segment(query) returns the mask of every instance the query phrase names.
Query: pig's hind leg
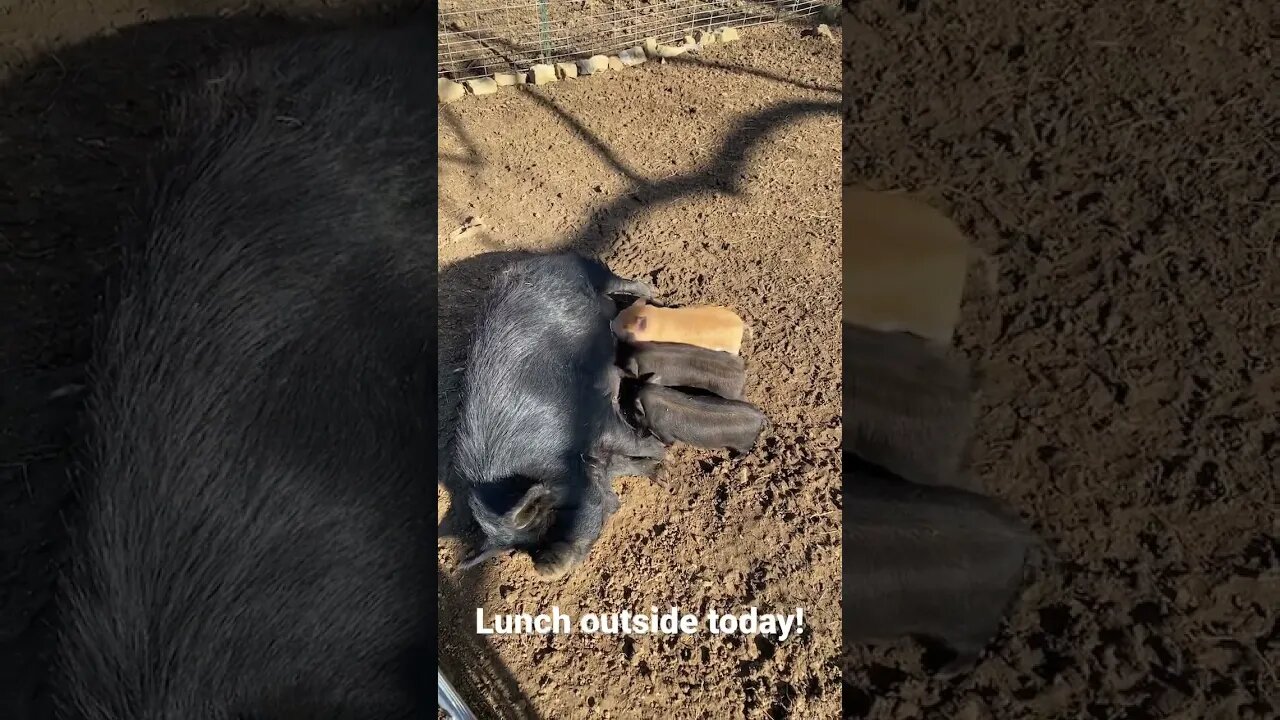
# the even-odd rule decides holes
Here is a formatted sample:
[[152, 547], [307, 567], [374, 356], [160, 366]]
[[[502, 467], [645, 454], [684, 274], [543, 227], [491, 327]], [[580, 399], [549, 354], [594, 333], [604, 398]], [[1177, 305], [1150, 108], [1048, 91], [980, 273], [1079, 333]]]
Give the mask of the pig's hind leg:
[[611, 296], [628, 296], [647, 300], [651, 300], [654, 296], [654, 291], [652, 287], [642, 281], [627, 279], [617, 275], [607, 268], [604, 264], [597, 261], [592, 263], [590, 274], [592, 283], [597, 291], [604, 295]]
[[545, 581], [557, 580], [565, 576], [582, 561], [584, 555], [577, 547], [570, 543], [553, 543], [531, 553], [531, 559], [533, 563], [535, 572], [539, 578]]
[[627, 423], [619, 411], [614, 411], [601, 435], [600, 444], [603, 451], [617, 455], [635, 458], [661, 459], [665, 456], [666, 444], [645, 429], [636, 428]]
[[984, 635], [964, 638], [949, 638], [942, 644], [954, 653], [954, 657], [939, 667], [935, 673], [938, 677], [947, 678], [970, 673], [975, 669], [989, 642], [990, 637]]
[[631, 280], [622, 278], [614, 275], [602, 290], [603, 294], [610, 296], [628, 296], [645, 300], [652, 300], [655, 294], [653, 288], [648, 284], [638, 280]]
[[609, 460], [607, 474], [610, 479], [617, 477], [643, 477], [653, 479], [663, 458], [620, 456], [615, 456]]

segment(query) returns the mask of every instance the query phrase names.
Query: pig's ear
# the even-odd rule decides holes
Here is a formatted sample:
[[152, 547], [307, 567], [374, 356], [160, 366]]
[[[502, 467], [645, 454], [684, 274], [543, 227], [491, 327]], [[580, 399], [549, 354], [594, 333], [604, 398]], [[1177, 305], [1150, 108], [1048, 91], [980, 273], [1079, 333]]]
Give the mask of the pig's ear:
[[511, 511], [511, 517], [514, 528], [521, 531], [549, 524], [550, 517], [554, 511], [554, 503], [550, 489], [543, 483], [539, 482], [532, 485]]
[[619, 362], [619, 366], [626, 376], [633, 377], [637, 377], [639, 368], [637, 359], [633, 356], [628, 356]]
[[611, 514], [618, 512], [620, 509], [620, 499], [616, 493], [610, 488], [603, 489], [603, 506], [606, 513]]

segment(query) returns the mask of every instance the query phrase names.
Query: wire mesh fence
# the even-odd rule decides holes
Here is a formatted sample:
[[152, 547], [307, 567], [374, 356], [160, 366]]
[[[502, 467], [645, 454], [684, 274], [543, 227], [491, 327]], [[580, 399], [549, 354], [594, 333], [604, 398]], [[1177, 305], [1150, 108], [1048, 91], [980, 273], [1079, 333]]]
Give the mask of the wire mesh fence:
[[572, 61], [596, 55], [609, 55], [642, 44], [646, 38], [656, 38], [659, 43], [674, 44], [696, 31], [707, 32], [726, 27], [740, 28], [787, 20], [797, 20], [820, 13], [832, 0], [513, 0], [503, 3], [496, 0], [445, 0], [438, 4], [438, 75], [456, 80], [490, 76], [498, 72], [527, 70], [533, 64]]

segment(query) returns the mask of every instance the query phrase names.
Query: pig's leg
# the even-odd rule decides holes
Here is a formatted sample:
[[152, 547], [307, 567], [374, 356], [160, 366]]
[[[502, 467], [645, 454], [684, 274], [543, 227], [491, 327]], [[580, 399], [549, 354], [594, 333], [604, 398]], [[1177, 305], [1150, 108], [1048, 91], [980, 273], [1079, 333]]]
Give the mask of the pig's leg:
[[[563, 577], [584, 561], [601, 530], [608, 506], [617, 504], [616, 495], [613, 504], [597, 495], [594, 502], [586, 499], [573, 518], [567, 524], [553, 531], [557, 537], [529, 552], [536, 573], [542, 580], [555, 580]], [[596, 488], [588, 492], [593, 496], [600, 488]], [[561, 517], [558, 521], [562, 522], [566, 519]]]
[[610, 465], [610, 475], [616, 477], [624, 476], [631, 477], [651, 477], [655, 473], [661, 462], [662, 458], [642, 457], [616, 457]]
[[612, 487], [612, 481], [616, 474], [613, 469], [616, 459], [609, 454], [598, 449], [583, 458], [587, 465], [589, 479], [602, 495], [602, 506], [605, 518], [620, 510], [620, 500]]
[[539, 578], [549, 581], [559, 579], [565, 576], [580, 563], [582, 557], [576, 545], [572, 543], [562, 542], [555, 542], [534, 551], [531, 555], [535, 571]]
[[626, 295], [647, 300], [652, 299], [653, 291], [650, 286], [642, 282], [623, 278], [615, 274], [602, 262], [596, 259], [582, 257], [583, 265], [590, 283], [594, 290], [602, 295]]
[[606, 466], [585, 458], [589, 462], [588, 471], [589, 486], [585, 489], [578, 505], [570, 514], [560, 516], [551, 532], [553, 540], [530, 552], [536, 573], [544, 580], [553, 580], [563, 577], [586, 559], [599, 536], [608, 517], [619, 509], [620, 503], [607, 478], [601, 471], [608, 471]]
[[611, 296], [622, 295], [651, 300], [654, 296], [654, 289], [649, 285], [641, 281], [623, 278], [609, 271], [598, 289], [602, 294]]
[[665, 454], [665, 447], [663, 443], [645, 430], [636, 428], [630, 425], [623, 416], [620, 406], [621, 386], [624, 371], [616, 366], [610, 366], [606, 372], [604, 383], [610, 398], [610, 405], [612, 410], [600, 435], [599, 444], [602, 456], [606, 457], [611, 454], [641, 458], [662, 458]]
[[621, 280], [617, 285], [607, 288], [604, 294], [612, 296], [622, 295], [634, 297], [646, 300], [652, 300], [655, 294], [653, 288], [648, 284], [641, 281], [633, 280]]
[[625, 372], [622, 368], [616, 365], [610, 365], [607, 369], [604, 378], [604, 388], [610, 399], [611, 406], [617, 411], [620, 405], [621, 385]]
[[937, 670], [937, 675], [944, 678], [971, 672], [977, 665], [987, 643], [987, 639], [966, 638], [962, 640], [952, 639], [948, 644], [957, 656]]
[[653, 458], [660, 459], [665, 456], [666, 447], [662, 440], [645, 430], [634, 428], [627, 423], [619, 414], [615, 414], [610, 420], [601, 437], [601, 446], [608, 452], [632, 458]]
[[664, 474], [659, 472], [662, 458], [629, 458], [618, 458], [614, 465], [612, 474], [616, 477], [643, 477], [665, 489], [672, 489]]

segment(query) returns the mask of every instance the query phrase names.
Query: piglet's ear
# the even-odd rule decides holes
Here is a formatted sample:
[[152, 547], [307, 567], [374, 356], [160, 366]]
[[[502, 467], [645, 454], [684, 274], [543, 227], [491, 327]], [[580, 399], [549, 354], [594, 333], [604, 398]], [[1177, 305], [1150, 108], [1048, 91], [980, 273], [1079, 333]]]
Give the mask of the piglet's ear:
[[554, 503], [550, 489], [543, 482], [532, 485], [512, 510], [510, 515], [514, 528], [520, 531], [524, 531], [541, 526], [544, 527], [550, 524], [551, 517], [554, 512]]
[[638, 394], [633, 399], [632, 404], [632, 408], [638, 418], [645, 418], [646, 416], [644, 405]]

